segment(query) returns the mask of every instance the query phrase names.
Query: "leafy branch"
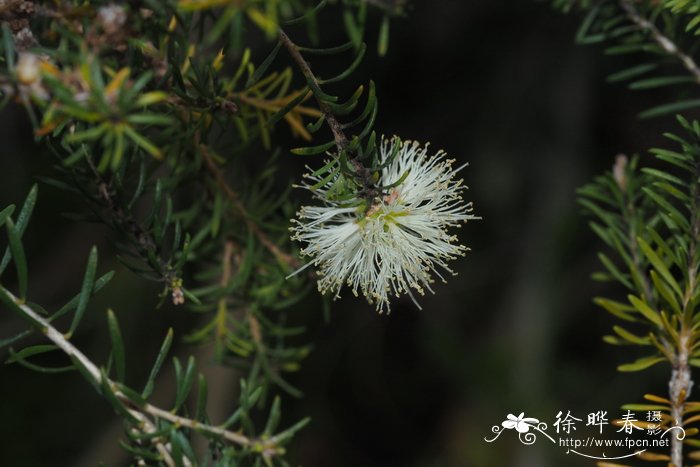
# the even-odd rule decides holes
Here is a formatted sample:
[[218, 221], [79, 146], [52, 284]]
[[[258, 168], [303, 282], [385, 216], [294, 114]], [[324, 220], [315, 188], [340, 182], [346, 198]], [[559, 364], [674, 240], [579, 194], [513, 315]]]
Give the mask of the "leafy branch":
[[[691, 366], [700, 366], [700, 283], [698, 279], [700, 260], [698, 245], [700, 238], [700, 123], [688, 121], [679, 116], [679, 121], [688, 136], [665, 135], [682, 147], [677, 151], [660, 148], [650, 150], [664, 165], [663, 170], [650, 167], [638, 168], [637, 157], [630, 162], [620, 155], [613, 171], [580, 189], [581, 203], [595, 219], [590, 226], [617, 256], [615, 262], [602, 253], [598, 255], [607, 272], [595, 274], [597, 279], [617, 282], [630, 292], [625, 303], [609, 298], [595, 298], [597, 304], [627, 324], [613, 326], [614, 334], [603, 339], [610, 344], [650, 347], [655, 353], [619, 367], [619, 371], [641, 371], [665, 360], [671, 365], [668, 399], [655, 396], [656, 402], [663, 400], [666, 427], [677, 424], [684, 427], [688, 436], [698, 434], [697, 428], [688, 426], [700, 420], [692, 415], [698, 408], [689, 399], [693, 385]], [[683, 466], [683, 441], [673, 437], [669, 461], [675, 466]]]
[[648, 32], [656, 43], [662, 48], [664, 52], [673, 57], [681, 63], [693, 77], [696, 82], [700, 85], [700, 69], [691, 56], [688, 55], [677, 46], [672, 40], [667, 37], [657, 28], [655, 24], [640, 15], [633, 3], [628, 0], [620, 0], [620, 6], [626, 13], [628, 18], [642, 30]]
[[[75, 368], [92, 385], [139, 434], [128, 432], [139, 446], [135, 450], [136, 456], [148, 458], [147, 445], [152, 446], [167, 466], [197, 464], [187, 440], [176, 433], [188, 430], [212, 439], [235, 444], [246, 453], [260, 457], [270, 466], [275, 458], [284, 454], [283, 444], [309, 421], [303, 420], [286, 430], [273, 435], [279, 418], [279, 401], [275, 401], [265, 432], [259, 436], [251, 436], [229, 429], [258, 398], [261, 391], [248, 392], [244, 386], [242, 393], [243, 407], [221, 426], [207, 424], [204, 409], [206, 398], [206, 383], [200, 374], [196, 417], [192, 418], [176, 414], [181, 410], [194, 382], [194, 360], [190, 360], [184, 373], [176, 359], [177, 392], [174, 410], [166, 410], [149, 403], [147, 399], [153, 391], [154, 381], [170, 348], [173, 338], [172, 329], [168, 332], [144, 389], [140, 393], [124, 385], [125, 367], [124, 346], [115, 314], [109, 309], [107, 316], [113, 353], [108, 368], [115, 367], [117, 375], [117, 381], [108, 376], [109, 369], [100, 368], [69, 340], [83, 316], [90, 296], [106, 284], [112, 273], [96, 281], [97, 253], [94, 249], [90, 256], [81, 293], [50, 317], [44, 317], [29, 305], [26, 298], [27, 271], [26, 260], [18, 229], [10, 217], [15, 207], [11, 206], [0, 212], [0, 226], [5, 224], [10, 242], [10, 252], [15, 264], [20, 291], [19, 297], [0, 284], [0, 302], [49, 340], [54, 346], [33, 346], [18, 352], [11, 350], [12, 360], [39, 371], [48, 372], [65, 371]], [[28, 357], [54, 350], [61, 350], [71, 361], [73, 365], [59, 369], [42, 367], [28, 361]], [[76, 309], [68, 334], [61, 333], [52, 322], [72, 310]], [[2, 342], [2, 346], [13, 344], [28, 334], [24, 333]], [[21, 221], [25, 226], [30, 213], [25, 208]]]

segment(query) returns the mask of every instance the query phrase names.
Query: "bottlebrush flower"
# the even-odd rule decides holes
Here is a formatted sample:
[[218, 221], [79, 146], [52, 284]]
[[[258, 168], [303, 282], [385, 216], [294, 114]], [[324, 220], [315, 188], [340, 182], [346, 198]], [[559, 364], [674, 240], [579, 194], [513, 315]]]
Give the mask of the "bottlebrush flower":
[[347, 285], [357, 297], [360, 292], [375, 306], [378, 312], [390, 311], [390, 296], [409, 295], [419, 309], [412, 290], [422, 295], [426, 289], [432, 292], [433, 275], [444, 281], [440, 269], [454, 274], [447, 264], [449, 260], [464, 255], [468, 248], [457, 243], [457, 237], [448, 233], [448, 229], [479, 217], [472, 215], [472, 203], [465, 202], [461, 195], [466, 189], [461, 180], [455, 179], [457, 173], [463, 166], [455, 169], [442, 150], [433, 155], [428, 154], [429, 146], [410, 141], [401, 141], [396, 137], [382, 140], [379, 156], [382, 162], [395, 155], [379, 175], [376, 186], [387, 187], [383, 196], [369, 206], [360, 198], [338, 200], [334, 195], [334, 182], [328, 183], [313, 191], [312, 185], [320, 181], [321, 175], [305, 175], [313, 184], [304, 184], [305, 188], [312, 190], [320, 205], [302, 207], [292, 222], [292, 238], [307, 244], [301, 251], [302, 256], [309, 256], [312, 260], [294, 274], [313, 264], [317, 268], [319, 292], [324, 293], [332, 292], [337, 298], [343, 285]]

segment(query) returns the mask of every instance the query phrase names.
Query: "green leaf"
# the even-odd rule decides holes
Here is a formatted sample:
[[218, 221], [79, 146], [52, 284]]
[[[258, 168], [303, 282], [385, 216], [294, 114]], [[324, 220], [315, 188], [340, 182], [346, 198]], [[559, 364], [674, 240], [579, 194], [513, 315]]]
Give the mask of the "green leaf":
[[389, 29], [390, 23], [388, 15], [384, 15], [380, 28], [378, 40], [378, 52], [379, 56], [385, 56], [387, 52], [388, 48], [389, 40]]
[[125, 378], [125, 356], [123, 340], [116, 317], [112, 309], [108, 309], [107, 314], [109, 332], [112, 345], [112, 356], [114, 359], [116, 369], [117, 381], [123, 382]]
[[612, 314], [622, 319], [631, 322], [635, 322], [639, 320], [636, 317], [630, 314], [629, 315], [629, 311], [634, 311], [634, 307], [629, 305], [617, 302], [608, 299], [597, 297], [592, 301], [596, 304]]
[[688, 76], [666, 76], [664, 77], [658, 77], [635, 81], [629, 85], [629, 89], [634, 90], [639, 90], [650, 89], [678, 84], [689, 83], [695, 82], [693, 78]]
[[2, 24], [3, 46], [5, 54], [6, 66], [10, 70], [14, 69], [15, 65], [15, 52], [14, 41], [12, 37], [12, 33], [9, 26], [9, 22], [3, 22]]
[[644, 111], [639, 114], [639, 119], [645, 119], [672, 114], [698, 107], [700, 107], [700, 99], [694, 99], [692, 100], [685, 100], [657, 106]]
[[626, 341], [633, 344], [640, 345], [651, 345], [651, 341], [649, 337], [644, 337], [638, 336], [626, 330], [626, 329], [616, 325], [617, 326], [613, 326], [613, 331]]
[[68, 334], [69, 338], [72, 335], [80, 322], [87, 307], [95, 282], [95, 276], [98, 256], [96, 247], [93, 245], [88, 259], [77, 307]]
[[289, 428], [275, 435], [275, 439], [280, 443], [283, 443], [291, 438], [295, 434], [304, 427], [311, 421], [311, 417], [306, 417], [295, 424]]
[[673, 294], [668, 288], [665, 284], [660, 278], [656, 271], [652, 270], [650, 272], [650, 276], [655, 288], [676, 313], [681, 314], [681, 309], [679, 303]]
[[11, 218], [7, 217], [5, 226], [8, 234], [9, 246], [16, 269], [19, 289], [19, 295], [22, 300], [26, 300], [28, 277], [26, 258], [23, 246], [20, 237], [21, 235], [15, 225]]
[[[65, 142], [70, 143], [77, 143], [96, 140], [102, 136], [109, 128], [109, 123], [103, 123], [97, 126], [88, 127], [87, 129], [70, 134], [65, 137]], [[75, 163], [80, 158], [76, 156], [77, 157], [71, 157], [63, 161], [63, 165], [69, 166]], [[79, 152], [80, 157], [82, 157], [84, 153]]]
[[15, 207], [14, 205], [10, 205], [3, 209], [0, 213], [0, 226], [4, 225], [4, 224], [9, 217], [10, 216], [11, 216], [14, 211]]
[[670, 409], [667, 405], [641, 404], [626, 404], [621, 407], [624, 411], [625, 410], [644, 412], [649, 411], [664, 411], [668, 412]]
[[176, 121], [173, 117], [166, 115], [157, 114], [153, 113], [142, 113], [138, 114], [133, 114], [129, 116], [126, 120], [130, 123], [138, 125], [158, 125], [167, 126], [174, 125]]
[[200, 373], [198, 376], [198, 383], [197, 400], [195, 412], [195, 419], [202, 421], [206, 420], [207, 389], [207, 385], [205, 377]]
[[173, 339], [174, 333], [172, 328], [169, 328], [160, 350], [152, 368], [145, 386], [141, 394], [144, 399], [148, 398], [153, 392], [155, 380], [170, 349]]
[[629, 289], [633, 289], [632, 285], [629, 281], [619, 270], [609, 258], [602, 252], [598, 253], [598, 257], [601, 262], [615, 279]]
[[26, 360], [26, 357], [38, 354], [49, 352], [55, 350], [57, 347], [53, 345], [38, 345], [24, 349], [20, 352], [15, 352], [11, 347], [9, 350], [11, 357], [8, 361], [8, 363], [15, 362], [29, 369], [37, 372], [50, 374], [61, 373], [74, 370], [76, 368], [72, 365], [60, 367], [46, 367], [32, 363]]
[[648, 368], [660, 362], [665, 361], [665, 358], [654, 355], [655, 356], [644, 357], [639, 359], [634, 362], [618, 366], [618, 371], [625, 372], [634, 372], [643, 370]]
[[684, 296], [679, 285], [670, 272], [665, 264], [642, 237], [637, 237], [637, 241], [642, 251], [659, 274], [676, 293], [680, 297]]
[[654, 324], [660, 327], [662, 326], [662, 322], [659, 313], [653, 310], [642, 300], [632, 294], [628, 295], [628, 299], [635, 308], [638, 311], [648, 320]]
[[271, 436], [276, 429], [279, 423], [281, 416], [281, 401], [278, 395], [274, 399], [270, 412], [270, 413], [265, 429], [263, 433], [266, 435]]
[[290, 151], [292, 154], [299, 155], [315, 155], [324, 153], [329, 150], [335, 146], [335, 141], [331, 141], [321, 145], [310, 147], [295, 148]]
[[298, 47], [299, 51], [304, 54], [321, 55], [333, 55], [352, 49], [353, 45], [352, 41], [349, 41], [339, 46], [321, 49], [317, 48]]
[[287, 20], [280, 22], [284, 25], [294, 25], [299, 23], [311, 17], [317, 13], [326, 6], [327, 0], [322, 0], [312, 8], [308, 10], [302, 15], [298, 17]]
[[275, 124], [281, 120], [288, 113], [307, 98], [309, 91], [307, 86], [301, 90], [298, 96], [292, 100], [286, 105], [281, 109], [271, 116], [265, 125], [271, 126]]
[[1, 349], [10, 345], [11, 345], [27, 336], [33, 332], [33, 329], [30, 328], [12, 337], [0, 340], [0, 349]]
[[318, 80], [320, 84], [328, 84], [335, 83], [341, 81], [346, 78], [358, 67], [362, 60], [366, 51], [366, 44], [362, 43], [355, 58], [349, 67], [341, 73], [334, 77], [327, 79], [320, 79]]
[[619, 82], [645, 74], [657, 68], [659, 64], [655, 63], [648, 63], [644, 64], [638, 65], [619, 71], [608, 76], [607, 81], [610, 82]]
[[161, 159], [163, 156], [161, 150], [158, 148], [146, 138], [137, 132], [129, 125], [124, 125], [123, 128], [125, 134], [135, 143], [140, 147], [157, 159]]
[[57, 345], [51, 344], [42, 344], [25, 348], [18, 352], [12, 351], [12, 357], [7, 360], [6, 363], [12, 363], [17, 362], [18, 358], [21, 359], [25, 359], [32, 356], [44, 354], [58, 349]]
[[[38, 192], [38, 186], [34, 183], [29, 193], [16, 220], [16, 228], [20, 238], [25, 231], [36, 203]], [[2, 260], [0, 263], [0, 275], [1, 275], [9, 263], [11, 256], [9, 248], [6, 250]]]
[[[58, 318], [62, 316], [73, 309], [76, 308], [79, 302], [81, 294], [78, 293], [67, 303], [63, 306], [48, 319], [49, 322], [53, 321]], [[110, 271], [96, 280], [92, 292], [93, 295], [103, 288], [114, 276], [114, 271]]]
[[275, 59], [283, 42], [278, 41], [276, 45], [270, 53], [266, 58], [255, 71], [248, 80], [244, 88], [249, 88], [257, 83], [268, 69]]
[[173, 410], [177, 411], [186, 399], [191, 389], [193, 383], [195, 364], [194, 357], [190, 356], [188, 359], [188, 363], [184, 375], [182, 373], [181, 365], [177, 359], [174, 359], [177, 386], [175, 402]]

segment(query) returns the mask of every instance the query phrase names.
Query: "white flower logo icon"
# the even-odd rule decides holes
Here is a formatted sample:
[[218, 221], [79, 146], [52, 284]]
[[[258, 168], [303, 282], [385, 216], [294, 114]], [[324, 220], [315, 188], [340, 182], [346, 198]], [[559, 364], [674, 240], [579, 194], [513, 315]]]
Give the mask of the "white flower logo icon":
[[527, 433], [531, 427], [535, 427], [539, 423], [539, 419], [524, 417], [524, 411], [517, 416], [510, 414], [507, 415], [507, 420], [502, 422], [502, 426], [507, 429], [516, 429], [520, 433]]

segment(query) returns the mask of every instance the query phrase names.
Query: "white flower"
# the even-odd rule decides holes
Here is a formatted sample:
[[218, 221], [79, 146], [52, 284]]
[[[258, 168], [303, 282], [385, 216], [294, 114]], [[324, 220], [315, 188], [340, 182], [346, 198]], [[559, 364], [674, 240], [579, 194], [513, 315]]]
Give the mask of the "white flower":
[[[295, 274], [312, 264], [317, 268], [319, 290], [323, 293], [332, 292], [336, 298], [345, 283], [357, 297], [360, 292], [381, 312], [390, 310], [389, 295], [399, 296], [407, 293], [419, 308], [411, 289], [423, 295], [425, 289], [431, 290], [432, 274], [444, 281], [439, 269], [452, 273], [446, 262], [464, 254], [469, 249], [458, 244], [456, 236], [448, 234], [447, 230], [476, 217], [472, 215], [472, 204], [464, 202], [461, 195], [466, 188], [455, 176], [462, 167], [455, 169], [442, 151], [432, 156], [428, 155], [428, 145], [394, 139], [383, 139], [380, 148], [380, 161], [384, 162], [395, 153], [393, 160], [383, 169], [376, 184], [387, 188], [383, 197], [370, 206], [359, 197], [338, 200], [333, 196], [336, 179], [315, 190], [309, 185], [304, 186], [312, 190], [322, 205], [302, 207], [292, 222], [293, 239], [306, 243], [301, 255], [310, 256], [312, 261], [294, 273]], [[323, 175], [306, 175], [314, 183], [319, 182]]]

